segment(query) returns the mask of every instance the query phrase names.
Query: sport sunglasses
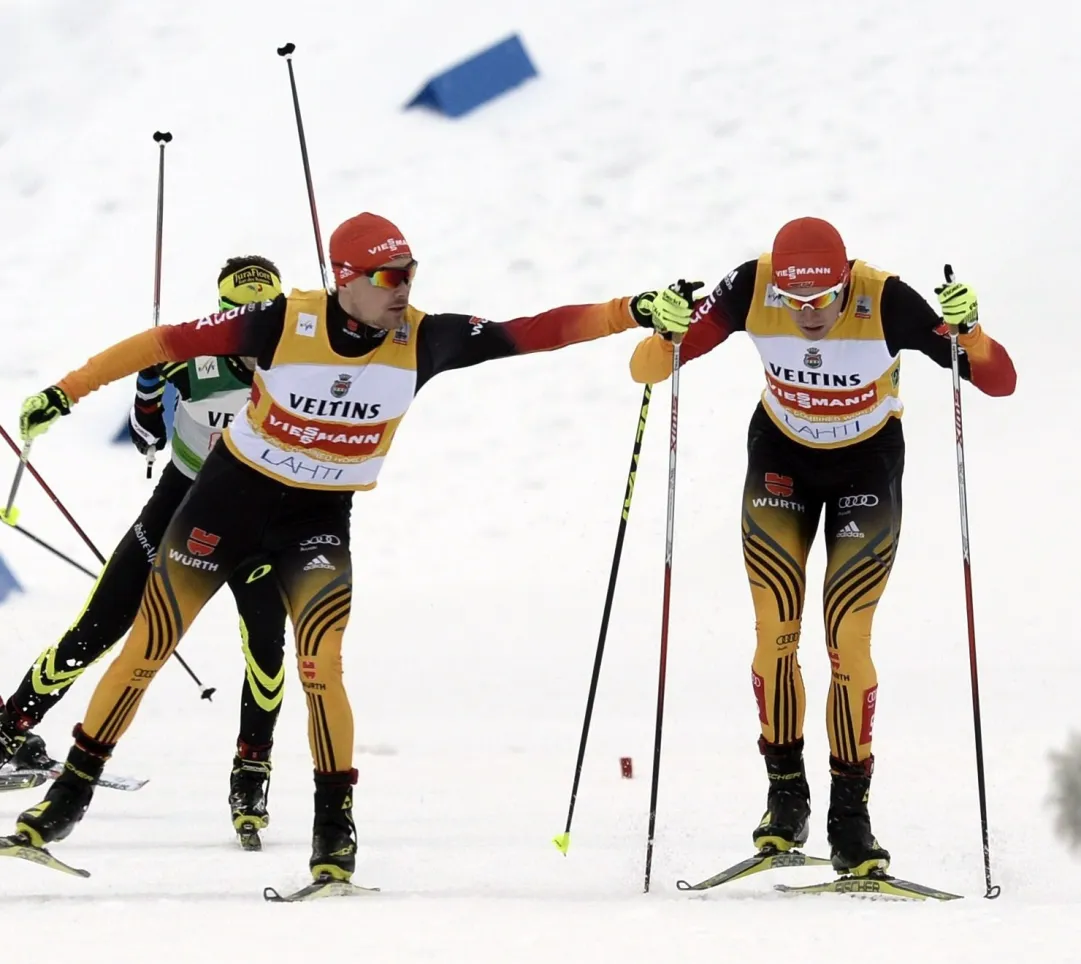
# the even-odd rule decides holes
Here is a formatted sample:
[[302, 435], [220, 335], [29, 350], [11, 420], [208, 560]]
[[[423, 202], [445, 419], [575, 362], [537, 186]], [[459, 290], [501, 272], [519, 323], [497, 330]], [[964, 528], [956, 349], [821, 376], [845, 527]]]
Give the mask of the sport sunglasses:
[[[415, 260], [402, 267], [382, 267], [366, 271], [357, 272], [354, 268], [349, 269], [361, 276], [366, 277], [372, 286], [384, 289], [395, 289], [401, 285], [412, 282], [417, 270], [417, 264]], [[339, 263], [331, 263], [334, 268], [350, 267]]]
[[841, 295], [847, 282], [843, 281], [836, 285], [821, 292], [811, 295], [799, 295], [781, 289], [774, 285], [774, 289], [782, 305], [797, 312], [809, 308], [813, 310], [820, 310], [829, 306]]

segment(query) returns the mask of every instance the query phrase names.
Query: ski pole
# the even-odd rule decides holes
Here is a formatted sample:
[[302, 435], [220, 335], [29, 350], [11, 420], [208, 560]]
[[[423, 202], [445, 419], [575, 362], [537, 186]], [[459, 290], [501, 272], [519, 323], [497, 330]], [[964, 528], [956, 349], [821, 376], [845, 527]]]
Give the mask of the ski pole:
[[[160, 302], [162, 247], [165, 153], [165, 147], [172, 139], [172, 134], [168, 132], [154, 131], [153, 140], [159, 145], [159, 160], [158, 173], [154, 284], [153, 301], [153, 327], [158, 327], [160, 316]], [[151, 479], [156, 452], [155, 446], [150, 446], [146, 453], [146, 478]]]
[[[82, 539], [98, 561], [104, 566], [107, 561], [66, 508], [29, 461], [25, 461], [25, 465], [35, 479]], [[201, 690], [201, 698], [211, 700], [216, 688], [204, 686], [192, 669], [177, 651], [174, 655], [180, 664]], [[0, 435], [17, 454], [20, 450], [6, 430], [0, 424]]]
[[651, 396], [652, 386], [647, 384], [644, 389], [618, 530], [606, 597], [603, 609], [600, 630], [573, 779], [565, 831], [552, 840], [557, 848], [566, 856], [570, 843], [570, 833], [586, 748], [614, 596], [638, 465]]
[[292, 59], [296, 44], [288, 43], [277, 49], [278, 55], [285, 58], [287, 65], [304, 172], [305, 177], [321, 275], [324, 287], [328, 291], [333, 287], [325, 260], [307, 148]]
[[648, 824], [644, 882], [644, 892], [649, 893], [653, 857], [659, 782], [669, 629], [674, 533], [678, 426], [678, 409], [680, 362], [682, 334], [674, 334], [672, 339], [673, 345], [668, 486], [665, 557], [658, 683], [650, 804]]
[[0, 514], [0, 520], [12, 527], [16, 526], [19, 516], [18, 510], [14, 508], [14, 503], [26, 466], [32, 442], [32, 439], [28, 439], [21, 450], [15, 449], [19, 454], [19, 463], [15, 473], [5, 509]]
[[44, 540], [17, 524], [10, 527], [12, 528], [51, 553], [92, 578], [97, 579], [96, 574], [91, 570], [71, 558]]
[[[963, 430], [959, 343], [957, 326], [949, 325], [953, 389], [953, 402], [956, 444], [956, 455], [965, 596], [977, 772], [986, 898], [993, 899], [999, 896], [1002, 888], [992, 883], [981, 714], [980, 706], [969, 532]], [[955, 279], [952, 265], [946, 264], [943, 269], [947, 283], [953, 283]]]

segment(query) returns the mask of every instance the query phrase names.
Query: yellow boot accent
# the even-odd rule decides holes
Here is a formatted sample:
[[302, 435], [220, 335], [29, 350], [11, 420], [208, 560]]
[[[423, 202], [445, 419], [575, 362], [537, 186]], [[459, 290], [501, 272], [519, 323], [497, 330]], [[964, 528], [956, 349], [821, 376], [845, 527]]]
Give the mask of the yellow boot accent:
[[[20, 819], [16, 823], [16, 832], [26, 837], [30, 844], [35, 847], [40, 848], [44, 846], [45, 842], [36, 829]], [[29, 809], [22, 814], [20, 814], [20, 818], [27, 816], [41, 816], [47, 809], [49, 805], [49, 801], [43, 801], [43, 802]]]
[[345, 870], [337, 865], [329, 864], [317, 864], [311, 868], [313, 879], [317, 881], [321, 879], [330, 879], [347, 882], [351, 880], [352, 872]]
[[753, 841], [755, 846], [758, 850], [762, 850], [768, 846], [773, 848], [779, 852], [787, 852], [793, 849], [796, 845], [793, 841], [777, 836], [767, 836], [756, 836]]
[[244, 814], [234, 817], [233, 821], [234, 829], [239, 832], [243, 830], [262, 830], [267, 828], [269, 824], [269, 816], [265, 817]]
[[865, 861], [853, 868], [844, 872], [846, 876], [861, 877], [866, 877], [875, 871], [884, 872], [888, 871], [890, 860], [881, 858], [874, 858]]

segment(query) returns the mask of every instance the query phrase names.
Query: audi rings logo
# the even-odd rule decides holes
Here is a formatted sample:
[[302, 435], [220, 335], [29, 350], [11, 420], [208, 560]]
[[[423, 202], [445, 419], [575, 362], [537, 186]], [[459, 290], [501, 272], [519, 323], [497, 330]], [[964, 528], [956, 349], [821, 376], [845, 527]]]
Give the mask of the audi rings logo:
[[839, 499], [838, 505], [841, 510], [861, 507], [870, 507], [877, 506], [880, 500], [875, 494], [861, 494], [860, 495], [844, 496]]
[[340, 537], [333, 534], [321, 534], [303, 540], [299, 545], [301, 551], [308, 551], [315, 550], [319, 545], [340, 546], [342, 543]]

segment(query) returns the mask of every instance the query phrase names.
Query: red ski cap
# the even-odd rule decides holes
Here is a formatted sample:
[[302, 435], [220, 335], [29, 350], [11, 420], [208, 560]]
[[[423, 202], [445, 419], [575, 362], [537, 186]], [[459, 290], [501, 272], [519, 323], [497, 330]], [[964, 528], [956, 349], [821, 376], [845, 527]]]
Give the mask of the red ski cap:
[[349, 283], [362, 273], [379, 267], [400, 256], [413, 257], [410, 248], [400, 229], [387, 219], [365, 211], [341, 223], [331, 235], [329, 246], [330, 259], [337, 284], [341, 286]]
[[810, 216], [788, 221], [775, 236], [772, 252], [773, 285], [786, 290], [815, 287], [831, 287], [847, 280], [849, 272], [848, 259], [844, 243], [837, 229], [827, 221]]

